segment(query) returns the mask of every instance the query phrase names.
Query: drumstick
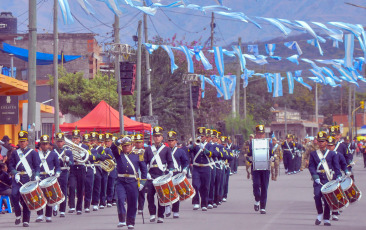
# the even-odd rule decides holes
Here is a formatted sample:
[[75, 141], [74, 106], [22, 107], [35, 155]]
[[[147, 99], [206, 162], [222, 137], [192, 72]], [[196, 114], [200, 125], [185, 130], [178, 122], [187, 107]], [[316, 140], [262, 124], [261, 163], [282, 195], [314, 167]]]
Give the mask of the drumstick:
[[145, 223], [144, 222], [144, 218], [143, 209], [142, 212], [142, 219], [144, 225]]

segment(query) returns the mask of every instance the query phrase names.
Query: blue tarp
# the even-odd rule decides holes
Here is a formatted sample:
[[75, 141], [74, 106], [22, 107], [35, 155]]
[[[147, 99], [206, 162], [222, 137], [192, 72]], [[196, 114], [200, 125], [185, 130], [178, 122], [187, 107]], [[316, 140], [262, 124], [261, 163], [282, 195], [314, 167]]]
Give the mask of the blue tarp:
[[[8, 43], [3, 43], [3, 49], [1, 49], [4, 53], [14, 54], [14, 56], [27, 62], [28, 62], [28, 51], [29, 50], [9, 45]], [[48, 65], [53, 64], [53, 54], [37, 52], [36, 55], [36, 64], [39, 65]], [[81, 57], [80, 55], [64, 55], [64, 58], [63, 62], [66, 63], [74, 60]], [[58, 55], [58, 63], [61, 63], [61, 55]]]

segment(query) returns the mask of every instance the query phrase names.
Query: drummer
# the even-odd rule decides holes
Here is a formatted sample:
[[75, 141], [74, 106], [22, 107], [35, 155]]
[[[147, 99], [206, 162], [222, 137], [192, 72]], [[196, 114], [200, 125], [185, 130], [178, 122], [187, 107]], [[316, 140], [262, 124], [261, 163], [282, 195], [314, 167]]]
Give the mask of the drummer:
[[[177, 133], [174, 131], [169, 131], [168, 134], [168, 144], [171, 149], [172, 153], [172, 158], [174, 166], [173, 174], [174, 176], [178, 174], [178, 173], [182, 173], [186, 176], [188, 169], [188, 158], [185, 153], [182, 149], [177, 147]], [[179, 218], [179, 200], [173, 204], [172, 207], [173, 214], [173, 218]], [[166, 206], [166, 217], [170, 216], [170, 212], [171, 208], [170, 206]]]
[[[39, 158], [38, 153], [34, 150], [28, 147], [28, 132], [24, 131], [20, 131], [18, 134], [19, 144], [19, 149], [13, 151], [10, 157], [9, 164], [9, 169], [12, 175], [14, 176], [12, 184], [12, 193], [11, 197], [13, 202], [15, 217], [16, 215], [15, 225], [19, 225], [21, 222], [21, 214], [23, 211], [23, 227], [29, 227], [30, 215], [30, 211], [27, 206], [23, 198], [21, 198], [19, 189], [23, 185], [31, 180], [41, 181], [39, 175], [41, 162]], [[21, 203], [23, 209], [21, 209], [19, 203]]]
[[324, 209], [323, 209], [321, 189], [323, 185], [332, 180], [336, 179], [340, 181], [341, 173], [337, 155], [334, 151], [326, 150], [327, 143], [327, 139], [329, 141], [327, 137], [327, 133], [323, 131], [317, 133], [317, 140], [319, 147], [319, 149], [310, 153], [309, 166], [309, 170], [312, 177], [314, 181], [313, 185], [314, 189], [314, 195], [315, 205], [318, 213], [317, 217], [315, 221], [315, 225], [320, 225], [323, 220], [325, 226], [331, 226], [330, 219], [330, 209], [328, 204], [324, 201]]
[[59, 178], [58, 179], [62, 192], [65, 196], [65, 200], [60, 204], [60, 217], [65, 217], [66, 206], [67, 202], [67, 190], [69, 173], [70, 167], [74, 164], [73, 157], [71, 150], [64, 148], [65, 141], [65, 137], [64, 133], [61, 132], [56, 134], [56, 146], [54, 150], [58, 156], [59, 162], [61, 169], [61, 174]]
[[[253, 170], [253, 164], [251, 169], [252, 173], [253, 187], [253, 192], [255, 199], [254, 210], [257, 211], [261, 210], [260, 211], [261, 214], [266, 214], [266, 209], [265, 211], [266, 206], [268, 189], [269, 181], [270, 170]], [[256, 135], [254, 139], [261, 139], [265, 138], [264, 125], [257, 125], [256, 128]], [[269, 143], [269, 150], [268, 154], [272, 161], [273, 158], [272, 145], [273, 144]], [[253, 155], [252, 143], [251, 142], [249, 148], [248, 157], [254, 156]]]
[[[48, 135], [42, 135], [40, 139], [40, 144], [41, 142], [40, 148], [38, 152], [39, 157], [41, 161], [41, 166], [40, 170], [41, 180], [43, 180], [49, 177], [54, 176], [59, 179], [61, 172], [61, 170], [59, 162], [57, 153], [49, 150], [50, 138]], [[46, 208], [46, 222], [52, 222], [52, 206], [47, 205]], [[42, 222], [43, 220], [43, 209], [37, 211], [38, 218], [37, 216], [36, 222]]]
[[[117, 206], [119, 222], [117, 227], [122, 227], [127, 225], [128, 229], [134, 229], [136, 213], [137, 211], [138, 191], [144, 188], [143, 187], [142, 183], [138, 189], [137, 176], [137, 170], [141, 170], [141, 179], [147, 179], [147, 169], [146, 164], [144, 161], [143, 155], [140, 155], [136, 152], [132, 152], [132, 142], [129, 137], [125, 137], [113, 143], [111, 147], [112, 152], [116, 160], [117, 166], [117, 170], [118, 176], [116, 185], [117, 201], [118, 205]], [[125, 199], [127, 202], [127, 213], [124, 205]]]

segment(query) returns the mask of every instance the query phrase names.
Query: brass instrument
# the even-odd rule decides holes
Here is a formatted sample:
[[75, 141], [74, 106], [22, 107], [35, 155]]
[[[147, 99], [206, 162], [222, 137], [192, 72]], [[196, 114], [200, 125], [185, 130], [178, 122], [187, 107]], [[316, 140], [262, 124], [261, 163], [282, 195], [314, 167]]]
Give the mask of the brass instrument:
[[65, 137], [65, 146], [72, 151], [73, 157], [75, 162], [76, 162], [81, 164], [86, 162], [89, 158], [89, 151], [81, 147], [74, 143], [70, 140]]
[[109, 173], [109, 172], [113, 171], [116, 166], [116, 164], [113, 159], [107, 159], [105, 160], [100, 162], [100, 165], [103, 170]]
[[196, 138], [195, 143], [196, 145], [200, 145], [201, 143], [201, 137], [200, 136]]

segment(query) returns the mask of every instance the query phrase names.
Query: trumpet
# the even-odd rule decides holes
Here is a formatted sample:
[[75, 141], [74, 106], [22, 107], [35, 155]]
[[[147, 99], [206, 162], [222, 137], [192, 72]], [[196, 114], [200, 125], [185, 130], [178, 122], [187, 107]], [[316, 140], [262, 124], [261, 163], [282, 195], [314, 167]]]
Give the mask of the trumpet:
[[200, 145], [201, 143], [201, 137], [197, 137], [195, 141], [195, 145]]
[[72, 152], [74, 160], [75, 161], [81, 164], [86, 162], [89, 158], [89, 154], [88, 150], [85, 149], [81, 147], [74, 143], [70, 140], [65, 137], [65, 146], [69, 148]]
[[117, 164], [113, 161], [115, 160], [110, 159], [106, 159], [106, 160], [100, 162], [100, 165], [103, 170], [107, 172], [109, 172], [113, 171], [116, 165]]

